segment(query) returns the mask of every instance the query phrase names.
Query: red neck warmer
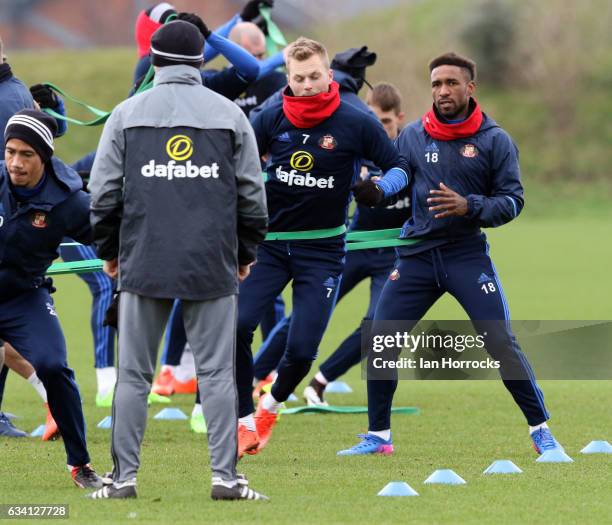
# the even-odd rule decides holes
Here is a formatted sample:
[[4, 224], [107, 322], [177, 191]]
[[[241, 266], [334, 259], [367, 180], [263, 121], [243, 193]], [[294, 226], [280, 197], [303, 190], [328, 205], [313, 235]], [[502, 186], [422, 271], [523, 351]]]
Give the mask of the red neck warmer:
[[446, 123], [439, 120], [433, 106], [422, 118], [423, 125], [427, 133], [433, 138], [437, 140], [448, 141], [472, 136], [479, 130], [482, 123], [483, 117], [480, 107], [473, 97], [470, 101], [470, 105], [473, 105], [473, 109], [470, 115], [464, 121], [457, 123]]
[[151, 19], [147, 14], [145, 10], [142, 10], [138, 16], [135, 25], [135, 37], [138, 50], [138, 56], [141, 58], [149, 53], [151, 37], [156, 30], [162, 26], [162, 24]]
[[283, 93], [283, 111], [287, 119], [297, 128], [310, 128], [317, 125], [331, 116], [338, 108], [340, 104], [339, 85], [336, 81], [331, 81], [329, 92], [321, 93], [316, 95], [299, 97], [288, 95], [286, 89]]

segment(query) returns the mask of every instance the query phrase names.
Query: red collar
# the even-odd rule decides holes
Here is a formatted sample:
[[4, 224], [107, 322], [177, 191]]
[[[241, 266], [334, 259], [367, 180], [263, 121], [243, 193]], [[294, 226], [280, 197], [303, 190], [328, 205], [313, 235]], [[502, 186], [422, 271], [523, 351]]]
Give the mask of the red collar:
[[310, 128], [317, 125], [331, 116], [338, 108], [340, 104], [339, 85], [336, 81], [332, 81], [328, 92], [321, 93], [311, 96], [296, 97], [288, 94], [288, 87], [283, 93], [283, 111], [287, 119], [297, 128]]
[[422, 123], [427, 133], [433, 138], [437, 140], [448, 141], [473, 136], [480, 128], [482, 123], [483, 117], [479, 104], [472, 97], [469, 104], [474, 106], [468, 118], [461, 122], [452, 124], [443, 122], [439, 119], [435, 111], [434, 106], [422, 117]]

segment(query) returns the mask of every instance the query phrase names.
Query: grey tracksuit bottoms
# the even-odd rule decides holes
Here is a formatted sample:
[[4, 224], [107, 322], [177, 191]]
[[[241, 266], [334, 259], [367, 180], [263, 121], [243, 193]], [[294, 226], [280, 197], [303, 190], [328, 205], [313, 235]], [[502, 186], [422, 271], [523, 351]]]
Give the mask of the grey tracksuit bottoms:
[[[235, 377], [235, 347], [237, 296], [233, 295], [206, 301], [183, 301], [183, 316], [188, 341], [193, 353], [204, 414], [208, 428], [208, 444], [212, 475], [226, 481], [236, 480], [237, 442], [237, 397]], [[119, 311], [118, 348], [118, 373], [112, 411], [112, 437], [111, 452], [114, 464], [114, 481], [118, 483], [135, 478], [140, 464], [140, 449], [146, 426], [147, 416], [147, 402], [157, 361], [158, 347], [173, 304], [171, 299], [156, 299], [121, 291]]]

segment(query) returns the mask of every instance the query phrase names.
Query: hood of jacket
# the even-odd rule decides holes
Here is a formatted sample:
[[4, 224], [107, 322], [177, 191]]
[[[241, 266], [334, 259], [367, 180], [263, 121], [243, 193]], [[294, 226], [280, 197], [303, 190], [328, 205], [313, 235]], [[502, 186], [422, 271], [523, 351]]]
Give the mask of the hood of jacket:
[[334, 80], [339, 84], [341, 91], [349, 91], [357, 95], [363, 84], [363, 80], [354, 78], [349, 74], [345, 72], [340, 70], [334, 69], [333, 76]]

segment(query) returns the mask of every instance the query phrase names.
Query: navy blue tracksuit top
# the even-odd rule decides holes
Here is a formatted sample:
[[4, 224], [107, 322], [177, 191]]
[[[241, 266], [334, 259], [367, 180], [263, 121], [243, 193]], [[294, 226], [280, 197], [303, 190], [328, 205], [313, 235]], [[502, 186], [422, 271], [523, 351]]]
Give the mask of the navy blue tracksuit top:
[[270, 153], [270, 160], [267, 167], [268, 179], [266, 186], [269, 220], [269, 231], [300, 231], [333, 228], [345, 224], [351, 186], [358, 178], [363, 159], [369, 159], [385, 172], [396, 166], [407, 172], [408, 166], [386, 134], [380, 122], [370, 115], [343, 101], [334, 113], [317, 126], [304, 129], [293, 126], [283, 113], [282, 101], [278, 101], [254, 117], [252, 124], [257, 138], [260, 154]]
[[41, 191], [31, 198], [22, 201], [18, 201], [11, 190], [9, 176], [4, 161], [0, 161], [0, 302], [40, 286], [44, 283], [46, 270], [58, 255], [58, 248], [65, 235], [85, 244], [91, 243], [91, 229], [89, 221], [89, 196], [81, 190], [83, 182], [76, 172], [61, 161], [53, 157], [46, 167], [46, 180]]
[[[513, 220], [521, 211], [524, 205], [523, 190], [521, 182], [517, 148], [508, 134], [484, 113], [481, 127], [473, 136], [449, 141], [435, 140], [425, 130], [420, 120], [412, 123], [403, 130], [397, 140], [397, 147], [409, 164], [412, 215], [404, 225], [401, 238], [422, 238], [422, 243], [399, 248], [400, 254], [412, 254], [464, 238], [480, 234], [480, 227], [496, 227]], [[438, 189], [441, 182], [468, 200], [468, 213], [461, 217], [434, 218], [435, 212], [430, 212], [427, 200], [432, 189]]]

